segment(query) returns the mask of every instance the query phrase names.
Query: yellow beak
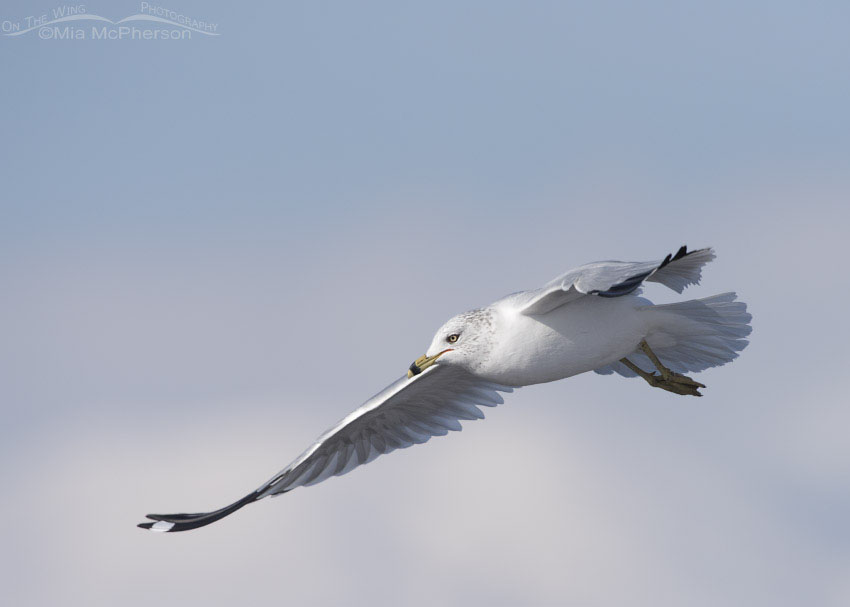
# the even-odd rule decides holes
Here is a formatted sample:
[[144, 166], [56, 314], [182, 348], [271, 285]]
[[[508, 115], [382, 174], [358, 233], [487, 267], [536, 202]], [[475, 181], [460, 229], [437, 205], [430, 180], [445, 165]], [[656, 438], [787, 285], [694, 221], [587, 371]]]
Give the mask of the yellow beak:
[[424, 355], [415, 360], [410, 366], [407, 374], [408, 378], [412, 378], [414, 376], [419, 374], [427, 368], [434, 364], [438, 358], [447, 352], [451, 351], [453, 349], [447, 349], [433, 356], [428, 356]]

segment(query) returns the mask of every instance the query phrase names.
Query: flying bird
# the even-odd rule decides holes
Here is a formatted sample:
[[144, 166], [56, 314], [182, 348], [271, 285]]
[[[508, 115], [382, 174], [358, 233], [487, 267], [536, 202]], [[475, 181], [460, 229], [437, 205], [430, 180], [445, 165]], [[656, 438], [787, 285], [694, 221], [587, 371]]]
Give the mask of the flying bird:
[[262, 486], [229, 506], [209, 513], [152, 515], [138, 527], [164, 532], [185, 531], [210, 524], [251, 503], [341, 475], [384, 454], [462, 429], [460, 421], [484, 418], [481, 408], [502, 404], [501, 392], [511, 392], [514, 388], [558, 380], [589, 371], [643, 379], [649, 386], [680, 395], [699, 396], [704, 385], [685, 375], [731, 362], [748, 343], [751, 316], [733, 292], [659, 306], [640, 296], [642, 283], [657, 282], [679, 293], [700, 280], [702, 267], [716, 257], [710, 247], [689, 252], [684, 245], [673, 255], [651, 262], [604, 261], [587, 264], [570, 270], [537, 289], [513, 293], [489, 305], [454, 316], [438, 330], [425, 354], [413, 362], [405, 374], [321, 435], [307, 450]]

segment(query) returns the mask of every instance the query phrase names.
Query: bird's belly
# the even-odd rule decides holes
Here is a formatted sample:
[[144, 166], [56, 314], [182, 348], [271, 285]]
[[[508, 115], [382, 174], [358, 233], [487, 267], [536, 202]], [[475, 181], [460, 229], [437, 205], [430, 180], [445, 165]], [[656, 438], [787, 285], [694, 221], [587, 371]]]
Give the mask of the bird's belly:
[[547, 314], [538, 316], [526, 316], [519, 314], [504, 319], [504, 332], [493, 352], [484, 374], [493, 381], [514, 386], [528, 385], [558, 380], [606, 365], [633, 352], [647, 333], [646, 316], [641, 313], [640, 307], [651, 303], [645, 299], [627, 296], [618, 298], [586, 297], [558, 308]]

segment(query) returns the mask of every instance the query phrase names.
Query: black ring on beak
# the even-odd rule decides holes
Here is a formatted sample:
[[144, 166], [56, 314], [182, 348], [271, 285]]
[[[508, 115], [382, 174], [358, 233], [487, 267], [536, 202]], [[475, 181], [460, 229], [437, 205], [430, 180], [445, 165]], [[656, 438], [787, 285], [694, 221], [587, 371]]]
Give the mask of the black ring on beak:
[[413, 375], [414, 376], [415, 376], [421, 373], [422, 371], [416, 364], [415, 362], [410, 365], [409, 370]]

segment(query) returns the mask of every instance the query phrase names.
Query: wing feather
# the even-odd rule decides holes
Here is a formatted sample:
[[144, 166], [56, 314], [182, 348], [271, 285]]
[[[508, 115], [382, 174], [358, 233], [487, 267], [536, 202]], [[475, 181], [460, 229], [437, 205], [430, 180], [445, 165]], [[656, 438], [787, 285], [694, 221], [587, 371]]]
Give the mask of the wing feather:
[[310, 486], [346, 473], [384, 454], [428, 441], [432, 437], [462, 430], [461, 420], [473, 420], [485, 417], [479, 406], [494, 406], [504, 401], [498, 391], [511, 392], [512, 388], [481, 380], [463, 370], [437, 364], [412, 378], [402, 377], [331, 428], [281, 472], [255, 491], [231, 505], [211, 513], [160, 515], [147, 515], [153, 521], [139, 526], [161, 531], [182, 531], [206, 525], [232, 513], [245, 505], [267, 496], [280, 494], [302, 486]]
[[[481, 380], [463, 370], [446, 366], [436, 365], [410, 380], [404, 377], [394, 383], [322, 435], [315, 444], [280, 473], [257, 490], [262, 496], [278, 494], [304, 485], [313, 484], [334, 475], [341, 475], [385, 453], [425, 442], [433, 436], [441, 436], [462, 429], [461, 420], [483, 419], [484, 415], [478, 405], [494, 406], [504, 401], [498, 391], [510, 392], [511, 388]], [[349, 449], [354, 450], [354, 461], [348, 460]], [[301, 471], [310, 469], [309, 475]]]
[[685, 287], [700, 282], [702, 266], [715, 258], [713, 250], [708, 248], [688, 252], [684, 245], [673, 255], [668, 255], [662, 260], [646, 262], [631, 262], [607, 261], [590, 263], [571, 270], [551, 281], [539, 289], [519, 294], [519, 311], [526, 315], [541, 315], [570, 302], [588, 295], [596, 295], [602, 297], [617, 297], [634, 293], [644, 281], [657, 282], [680, 293]]

